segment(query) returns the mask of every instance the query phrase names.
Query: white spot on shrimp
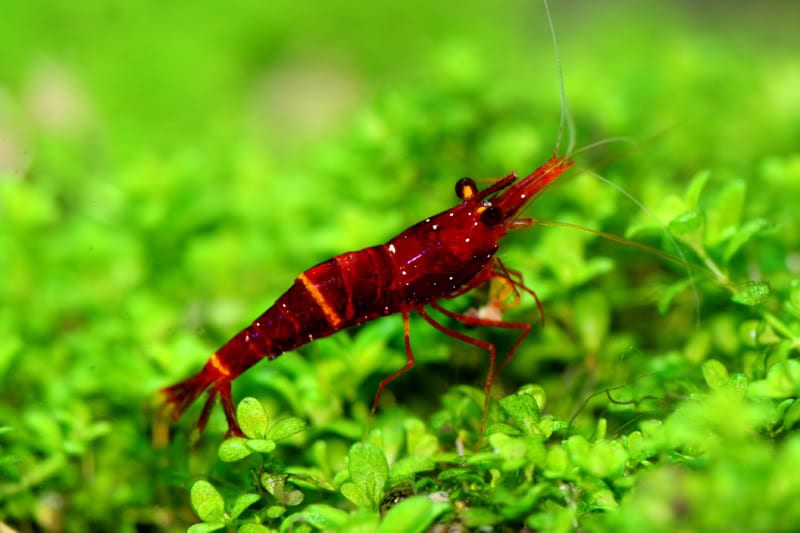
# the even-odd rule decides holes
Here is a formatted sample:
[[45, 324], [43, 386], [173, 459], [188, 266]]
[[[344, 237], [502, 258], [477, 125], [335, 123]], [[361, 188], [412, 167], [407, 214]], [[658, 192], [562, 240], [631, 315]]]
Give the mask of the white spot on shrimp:
[[260, 327], [261, 326], [260, 322], [256, 322], [255, 325], [256, 327]]
[[393, 254], [397, 253], [396, 252], [396, 249], [394, 245], [395, 244], [390, 244], [388, 248], [389, 252]]
[[286, 308], [287, 307], [285, 303], [281, 304], [283, 308]]
[[402, 275], [405, 275], [403, 276], [407, 275], [407, 273], [404, 269], [402, 272], [401, 270]]
[[314, 339], [313, 335], [312, 334], [308, 334], [308, 337], [309, 341], [313, 341]]
[[465, 238], [465, 242], [468, 243], [470, 242], [470, 238]]
[[435, 223], [432, 227], [432, 228], [435, 232], [438, 228], [438, 225], [436, 224]]
[[453, 217], [454, 215], [454, 213], [452, 212], [448, 214], [450, 215], [448, 216]]
[[524, 193], [520, 195], [521, 199], [525, 199], [526, 197], [526, 193], [525, 195]]
[[451, 280], [453, 280], [453, 276], [449, 276], [449, 280], [453, 281]]
[[474, 226], [477, 226], [478, 224], [477, 220], [475, 223], [474, 221]]
[[244, 340], [246, 341], [244, 342], [249, 342], [250, 338], [250, 337], [249, 333], [248, 335], [246, 335]]
[[426, 218], [425, 221], [426, 223], [430, 222], [430, 218]]

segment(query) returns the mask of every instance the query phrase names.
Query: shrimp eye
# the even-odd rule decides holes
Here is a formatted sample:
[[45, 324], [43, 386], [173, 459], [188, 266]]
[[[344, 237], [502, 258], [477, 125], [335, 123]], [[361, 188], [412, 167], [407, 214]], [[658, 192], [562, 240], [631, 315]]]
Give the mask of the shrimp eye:
[[489, 226], [494, 226], [500, 223], [503, 219], [502, 211], [498, 207], [494, 206], [488, 206], [480, 215], [480, 221]]
[[457, 181], [455, 185], [455, 190], [457, 197], [463, 200], [467, 200], [474, 196], [477, 192], [477, 188], [476, 184], [474, 180], [468, 177], [464, 177]]

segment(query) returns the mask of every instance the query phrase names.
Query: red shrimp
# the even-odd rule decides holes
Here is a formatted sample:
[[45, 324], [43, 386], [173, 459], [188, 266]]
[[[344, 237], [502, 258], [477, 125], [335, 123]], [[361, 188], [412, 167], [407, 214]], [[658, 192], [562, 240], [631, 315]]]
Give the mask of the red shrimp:
[[212, 355], [199, 373], [162, 391], [175, 420], [207, 389], [208, 396], [197, 425], [200, 430], [204, 428], [216, 397], [220, 397], [231, 435], [241, 435], [231, 396], [231, 381], [265, 357], [271, 360], [314, 340], [380, 317], [397, 313], [402, 315], [407, 363], [380, 383], [373, 403], [370, 419], [374, 416], [383, 388], [415, 365], [415, 361], [410, 342], [409, 316], [414, 311], [435, 328], [457, 339], [487, 350], [490, 354], [488, 376], [485, 383], [484, 424], [489, 400], [489, 394], [496, 372], [496, 350], [494, 344], [467, 336], [440, 323], [428, 313], [426, 306], [468, 326], [490, 326], [518, 330], [519, 334], [506, 357], [506, 363], [531, 329], [530, 323], [505, 321], [496, 316], [455, 313], [442, 307], [439, 302], [462, 294], [497, 279], [518, 296], [521, 289], [535, 296], [517, 272], [509, 271], [496, 256], [501, 238], [510, 230], [534, 225], [533, 219], [517, 217], [522, 209], [541, 191], [573, 165], [572, 159], [555, 155], [521, 181], [514, 172], [480, 191], [472, 179], [463, 177], [455, 186], [460, 202], [454, 207], [413, 225], [385, 244], [338, 255], [301, 273], [290, 288], [265, 312]]

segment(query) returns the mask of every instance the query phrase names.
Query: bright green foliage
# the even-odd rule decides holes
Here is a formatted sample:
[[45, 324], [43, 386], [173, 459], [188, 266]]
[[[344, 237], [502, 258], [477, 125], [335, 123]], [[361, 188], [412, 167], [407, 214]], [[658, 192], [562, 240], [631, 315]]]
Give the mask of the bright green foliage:
[[290, 417], [278, 421], [273, 425], [269, 426], [269, 417], [260, 402], [254, 398], [245, 398], [239, 404], [237, 410], [237, 419], [243, 432], [247, 438], [233, 437], [225, 440], [219, 447], [218, 454], [221, 460], [227, 462], [234, 462], [244, 458], [253, 453], [271, 453], [276, 447], [276, 441], [282, 440], [302, 431], [306, 428], [306, 422], [296, 417]]
[[[576, 166], [541, 194], [524, 214], [542, 222], [504, 237], [498, 256], [536, 292], [544, 307], [544, 325], [529, 293], [502, 316], [534, 327], [497, 378], [481, 436], [487, 354], [411, 318], [411, 340], [418, 365], [387, 388], [370, 429], [368, 416], [378, 382], [406, 362], [401, 320], [392, 316], [325, 338], [250, 370], [232, 384], [243, 437], [224, 438], [225, 420], [216, 405], [203, 436], [192, 431], [203, 406], [195, 405], [174, 425], [158, 414], [158, 390], [197, 371], [213, 351], [270, 305], [303, 269], [337, 254], [382, 242], [419, 220], [455, 205], [453, 183], [465, 174], [481, 181], [516, 171], [523, 176], [551, 155], [559, 128], [559, 87], [543, 10], [530, 3], [388, 1], [293, 2], [44, 2], [0, 0], [0, 526], [24, 531], [361, 532], [472, 528], [499, 531], [790, 531], [800, 523], [800, 252], [797, 207], [800, 203], [800, 66], [795, 37], [799, 5], [664, 3], [551, 2], [578, 147], [625, 135], [635, 143], [609, 142], [576, 153]], [[515, 339], [513, 330], [467, 327], [441, 318], [446, 325], [498, 345], [498, 365]], [[443, 303], [459, 313], [487, 304], [485, 289]], [[596, 231], [632, 239], [640, 248], [604, 238]]]

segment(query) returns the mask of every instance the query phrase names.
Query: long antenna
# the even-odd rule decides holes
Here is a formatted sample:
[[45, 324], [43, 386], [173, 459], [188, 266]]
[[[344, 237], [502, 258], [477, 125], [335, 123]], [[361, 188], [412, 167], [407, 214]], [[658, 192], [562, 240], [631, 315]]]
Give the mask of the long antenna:
[[[543, 0], [544, 6], [551, 35], [558, 74], [560, 88], [561, 110], [558, 133], [555, 146], [555, 155], [559, 154], [563, 130], [566, 124], [568, 132], [568, 142], [566, 156], [572, 155], [575, 144], [575, 126], [567, 104], [563, 70], [554, 25], [549, 7], [548, 0]], [[680, 258], [686, 266], [686, 271], [689, 278], [695, 302], [696, 316], [696, 327], [699, 331], [700, 323], [700, 299], [698, 289], [683, 251], [667, 227], [663, 227], [664, 232], [675, 248]], [[594, 173], [589, 173], [594, 177], [608, 184], [625, 196], [649, 217], [654, 217], [637, 199], [620, 186]], [[612, 140], [595, 142], [591, 147], [608, 142]], [[620, 140], [629, 141], [625, 138], [619, 138], [612, 141]], [[663, 258], [669, 254], [663, 254]]]
[[564, 78], [562, 65], [558, 48], [557, 39], [552, 18], [547, 0], [543, 0], [545, 10], [551, 35], [554, 53], [556, 61], [560, 90], [561, 111], [559, 123], [559, 129], [554, 152], [556, 156], [559, 154], [563, 131], [566, 124], [568, 135], [568, 144], [565, 156], [569, 156], [572, 152], [575, 144], [575, 128], [573, 120], [567, 104]]

